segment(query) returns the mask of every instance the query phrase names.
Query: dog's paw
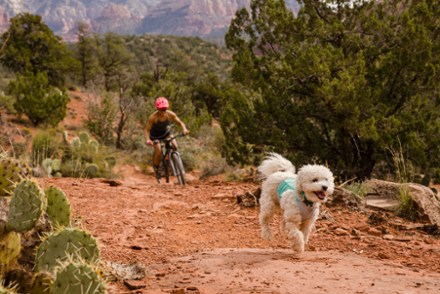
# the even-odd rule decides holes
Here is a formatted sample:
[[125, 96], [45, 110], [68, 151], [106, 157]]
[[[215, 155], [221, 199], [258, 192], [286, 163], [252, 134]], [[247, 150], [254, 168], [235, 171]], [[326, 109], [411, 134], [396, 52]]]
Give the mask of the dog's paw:
[[272, 233], [270, 229], [268, 228], [262, 228], [261, 233], [261, 237], [266, 240], [271, 240], [272, 238]]
[[304, 244], [296, 243], [295, 242], [292, 246], [293, 251], [295, 251], [297, 253], [303, 253], [304, 251]]
[[304, 239], [302, 232], [301, 232], [297, 230], [293, 230], [293, 231], [288, 232], [288, 238], [291, 242], [292, 246], [291, 244], [293, 250], [298, 253], [303, 253], [304, 251], [305, 244]]

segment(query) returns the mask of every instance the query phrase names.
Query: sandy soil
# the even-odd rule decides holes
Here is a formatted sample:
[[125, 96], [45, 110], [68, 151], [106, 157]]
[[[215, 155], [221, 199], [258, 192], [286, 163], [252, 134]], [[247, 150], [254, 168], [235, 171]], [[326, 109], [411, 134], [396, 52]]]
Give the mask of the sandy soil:
[[[183, 186], [171, 184], [157, 184], [152, 176], [148, 176], [134, 170], [127, 170], [125, 178], [118, 181], [121, 185], [113, 186], [101, 179], [39, 179], [43, 187], [52, 184], [64, 190], [70, 199], [75, 218], [99, 239], [103, 260], [123, 265], [136, 265], [145, 270], [145, 277], [139, 280], [120, 278], [110, 282], [109, 293], [320, 293], [440, 293], [440, 239], [419, 229], [417, 225], [384, 213], [373, 211], [352, 211], [345, 207], [324, 205], [320, 219], [304, 254], [296, 255], [290, 250], [288, 241], [278, 234], [271, 243], [259, 237], [258, 208], [245, 208], [237, 204], [236, 195], [251, 191], [257, 187], [258, 183], [229, 183], [217, 177]], [[278, 227], [279, 219], [275, 218], [274, 226]]]

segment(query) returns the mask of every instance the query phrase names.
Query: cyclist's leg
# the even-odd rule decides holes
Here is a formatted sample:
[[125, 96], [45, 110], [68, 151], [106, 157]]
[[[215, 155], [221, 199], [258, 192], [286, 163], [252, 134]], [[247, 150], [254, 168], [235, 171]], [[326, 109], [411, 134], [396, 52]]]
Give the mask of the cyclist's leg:
[[153, 146], [154, 150], [153, 155], [153, 162], [154, 166], [158, 166], [160, 165], [161, 157], [161, 147], [160, 142], [161, 141], [157, 140], [152, 141], [154, 142]]
[[153, 149], [154, 147], [153, 158], [153, 166], [156, 178], [157, 178], [159, 181], [161, 177], [160, 170], [161, 154], [161, 150], [160, 141], [158, 140], [154, 140]]
[[171, 144], [173, 148], [173, 149], [177, 151], [178, 149], [178, 145], [176, 140], [174, 138], [171, 142]]

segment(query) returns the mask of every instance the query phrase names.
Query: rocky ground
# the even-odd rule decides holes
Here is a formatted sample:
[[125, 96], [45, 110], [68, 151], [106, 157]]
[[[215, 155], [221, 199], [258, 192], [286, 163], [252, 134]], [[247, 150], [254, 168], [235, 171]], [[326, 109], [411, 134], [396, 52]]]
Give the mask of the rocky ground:
[[[290, 250], [288, 241], [278, 234], [270, 243], [259, 237], [258, 207], [249, 208], [240, 206], [235, 196], [256, 190], [258, 183], [235, 183], [216, 178], [193, 182], [186, 186], [170, 184], [157, 184], [153, 178], [131, 169], [123, 178], [114, 183], [99, 179], [39, 179], [43, 186], [54, 184], [64, 190], [70, 199], [75, 219], [99, 239], [103, 260], [113, 267], [113, 280], [109, 282], [109, 293], [320, 293], [440, 293], [440, 238], [427, 232], [429, 226], [412, 223], [383, 212], [371, 210], [354, 210], [342, 205], [324, 205], [314, 232], [304, 254], [296, 255]], [[137, 273], [123, 271], [130, 266], [138, 269]], [[276, 230], [280, 221], [277, 216], [273, 224]]]
[[[112, 268], [108, 284], [108, 294], [139, 293], [172, 293], [176, 294], [195, 293], [212, 294], [273, 293], [283, 294], [298, 293], [440, 293], [440, 240], [425, 223], [412, 223], [388, 213], [372, 210], [356, 210], [343, 204], [327, 203], [322, 208], [320, 217], [304, 254], [296, 255], [290, 250], [288, 241], [278, 234], [271, 242], [260, 239], [258, 220], [258, 207], [244, 207], [238, 204], [236, 196], [255, 191], [259, 183], [232, 183], [218, 177], [193, 182], [186, 186], [167, 184], [158, 185], [152, 176], [128, 167], [121, 170], [121, 178], [114, 182], [109, 182], [102, 179], [43, 178], [37, 179], [43, 186], [55, 185], [64, 190], [70, 200], [76, 222], [92, 232], [99, 239], [102, 257], [107, 271]], [[22, 130], [24, 126], [32, 135], [38, 130], [25, 124], [11, 122], [5, 113], [0, 111], [1, 137], [3, 146], [29, 142], [29, 138]], [[80, 127], [86, 117], [86, 103], [89, 98], [85, 93], [74, 92], [63, 125], [67, 130]], [[274, 228], [278, 227], [279, 217], [274, 219]]]

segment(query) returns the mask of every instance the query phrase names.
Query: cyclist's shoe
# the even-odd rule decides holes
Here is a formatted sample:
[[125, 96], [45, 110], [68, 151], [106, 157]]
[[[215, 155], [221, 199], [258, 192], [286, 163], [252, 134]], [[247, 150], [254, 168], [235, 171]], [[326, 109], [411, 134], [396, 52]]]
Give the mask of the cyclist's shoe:
[[154, 172], [157, 180], [160, 185], [161, 175], [161, 174], [159, 166], [154, 166]]

